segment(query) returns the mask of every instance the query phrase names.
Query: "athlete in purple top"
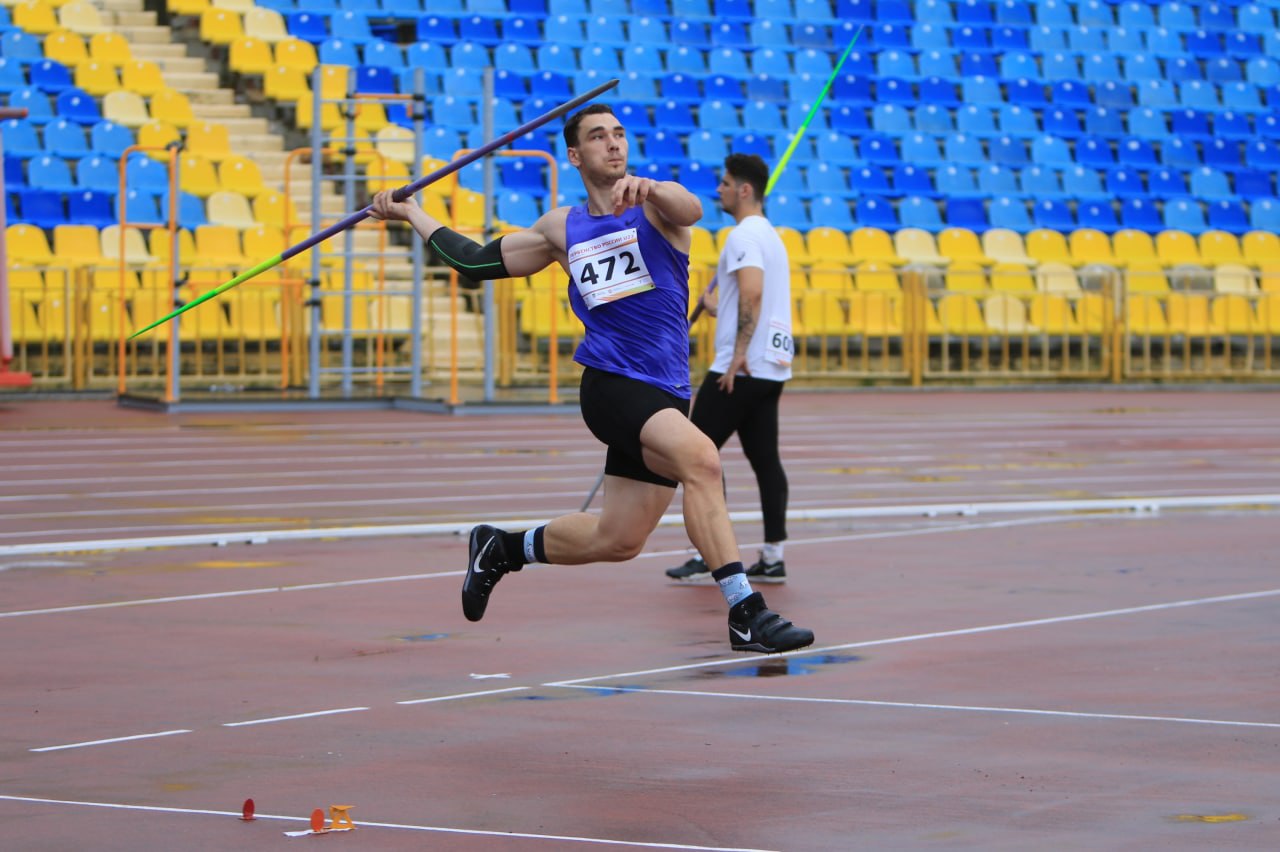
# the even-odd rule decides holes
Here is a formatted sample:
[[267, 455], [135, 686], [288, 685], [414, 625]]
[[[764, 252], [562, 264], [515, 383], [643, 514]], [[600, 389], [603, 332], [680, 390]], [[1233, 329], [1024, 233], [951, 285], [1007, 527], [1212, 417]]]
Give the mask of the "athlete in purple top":
[[492, 588], [501, 577], [530, 563], [578, 564], [627, 561], [637, 556], [672, 500], [677, 483], [684, 486], [683, 513], [688, 535], [713, 571], [728, 605], [731, 646], [736, 650], [779, 652], [811, 645], [814, 635], [772, 612], [748, 582], [722, 492], [720, 458], [714, 443], [687, 419], [690, 394], [687, 321], [689, 229], [703, 216], [700, 200], [679, 184], [628, 175], [628, 139], [624, 128], [607, 105], [595, 104], [576, 113], [563, 127], [569, 162], [580, 171], [588, 199], [585, 205], [552, 209], [527, 229], [514, 232], [483, 246], [443, 226], [411, 200], [395, 203], [389, 191], [374, 196], [373, 218], [408, 221], [444, 263], [475, 281], [529, 276], [556, 262], [568, 272], [570, 301], [587, 331], [574, 357], [584, 368], [579, 402], [586, 425], [607, 448], [604, 504], [600, 514], [574, 512], [527, 531], [509, 532], [481, 524], [470, 530], [468, 570], [461, 590], [464, 615], [473, 622], [482, 619]]

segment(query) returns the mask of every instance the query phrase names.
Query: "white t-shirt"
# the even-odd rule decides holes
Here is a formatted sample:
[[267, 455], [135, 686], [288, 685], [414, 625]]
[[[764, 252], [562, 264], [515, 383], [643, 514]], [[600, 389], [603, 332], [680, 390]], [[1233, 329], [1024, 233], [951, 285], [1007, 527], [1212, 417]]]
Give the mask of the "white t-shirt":
[[786, 247], [769, 221], [762, 216], [749, 216], [736, 225], [729, 234], [719, 258], [716, 274], [716, 287], [719, 293], [715, 342], [716, 354], [710, 370], [724, 374], [732, 360], [738, 329], [739, 287], [735, 273], [746, 266], [764, 270], [759, 318], [747, 350], [747, 367], [752, 377], [784, 382], [792, 377], [790, 364], [792, 357], [790, 267]]

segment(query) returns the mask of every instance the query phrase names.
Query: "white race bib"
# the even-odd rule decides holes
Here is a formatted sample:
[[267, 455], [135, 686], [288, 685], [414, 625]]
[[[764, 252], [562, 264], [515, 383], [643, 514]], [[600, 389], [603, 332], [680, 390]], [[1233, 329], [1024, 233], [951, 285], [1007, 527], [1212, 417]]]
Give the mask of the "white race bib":
[[780, 366], [790, 366], [793, 357], [794, 347], [790, 323], [776, 318], [771, 318], [767, 329], [768, 335], [764, 354], [765, 360]]
[[638, 293], [653, 289], [655, 285], [639, 249], [637, 229], [632, 228], [618, 231], [573, 245], [568, 252], [570, 274], [588, 309]]

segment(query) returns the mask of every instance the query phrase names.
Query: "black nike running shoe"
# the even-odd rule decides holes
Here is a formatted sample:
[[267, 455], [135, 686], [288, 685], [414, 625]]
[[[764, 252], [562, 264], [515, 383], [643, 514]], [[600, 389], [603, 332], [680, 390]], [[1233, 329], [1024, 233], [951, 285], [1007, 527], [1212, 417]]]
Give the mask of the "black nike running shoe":
[[506, 562], [499, 537], [502, 531], [489, 525], [479, 525], [471, 529], [469, 543], [469, 561], [462, 588], [462, 604], [464, 615], [469, 621], [476, 622], [482, 619], [493, 587], [504, 574], [512, 570], [520, 570]]
[[767, 563], [762, 553], [756, 563], [748, 567], [745, 572], [750, 582], [755, 583], [768, 583], [781, 584], [786, 582], [786, 576], [785, 561], [781, 560], [774, 563]]
[[686, 582], [706, 582], [712, 580], [711, 571], [703, 559], [695, 556], [679, 566], [667, 569], [665, 573], [669, 578]]
[[728, 619], [731, 646], [733, 650], [778, 653], [805, 647], [813, 643], [814, 635], [812, 631], [797, 627], [778, 614], [768, 609], [761, 594], [755, 592], [731, 608]]

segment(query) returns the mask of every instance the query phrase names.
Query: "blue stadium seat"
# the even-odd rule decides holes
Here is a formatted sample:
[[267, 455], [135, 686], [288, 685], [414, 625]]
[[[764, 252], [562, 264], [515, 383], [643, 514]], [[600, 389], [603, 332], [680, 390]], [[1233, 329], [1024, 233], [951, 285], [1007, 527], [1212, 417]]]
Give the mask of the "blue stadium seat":
[[1026, 147], [1023, 141], [1007, 135], [1003, 135], [994, 139], [989, 146], [989, 158], [992, 162], [1009, 167], [1016, 168], [1026, 165], [1029, 161]]
[[[917, 74], [915, 61], [911, 54], [903, 51], [887, 50], [878, 54], [876, 60], [877, 74], [882, 77], [914, 78]], [[797, 60], [797, 71], [801, 70]]]
[[[863, 138], [860, 145], [862, 158], [868, 163], [884, 166], [892, 166], [901, 161], [894, 141], [891, 137], [876, 135], [868, 135]], [[818, 158], [831, 162], [837, 162], [824, 154], [822, 138], [818, 142]], [[827, 134], [828, 139], [835, 134]]]
[[1229, 110], [1248, 112], [1261, 112], [1263, 108], [1260, 90], [1251, 83], [1243, 82], [1233, 82], [1222, 85], [1220, 90], [1223, 107]]
[[929, 171], [911, 164], [900, 164], [894, 167], [892, 182], [895, 194], [905, 196], [933, 197], [937, 196]]
[[1184, 33], [1184, 43], [1186, 52], [1192, 56], [1203, 59], [1210, 59], [1223, 54], [1224, 50], [1223, 39], [1219, 33], [1202, 30], [1194, 30]]
[[1107, 82], [1115, 82], [1123, 79], [1119, 66], [1117, 57], [1108, 53], [1091, 53], [1084, 56], [1082, 79], [1086, 82], [1100, 83]]
[[597, 15], [586, 20], [586, 45], [618, 47], [625, 47], [630, 43], [623, 25], [623, 18], [612, 16]]
[[1164, 80], [1152, 80], [1137, 85], [1138, 103], [1143, 106], [1152, 108], [1169, 109], [1177, 108], [1179, 104], [1177, 88], [1174, 83]]
[[1246, 79], [1255, 86], [1266, 87], [1280, 84], [1280, 64], [1275, 59], [1268, 57], [1257, 57], [1248, 61], [1246, 68]]
[[1021, 199], [1007, 196], [1000, 196], [992, 199], [989, 208], [989, 219], [991, 228], [1001, 228], [1024, 234], [1033, 229], [1033, 225], [1025, 204]]
[[912, 90], [909, 82], [895, 78], [881, 78], [877, 84], [877, 99], [882, 103], [893, 103], [912, 108], [919, 100]]
[[746, 99], [774, 102], [781, 102], [786, 101], [788, 97], [786, 84], [783, 78], [764, 74], [753, 74], [746, 79]]
[[797, 21], [792, 25], [792, 46], [796, 48], [825, 50], [831, 48], [831, 34], [828, 27], [819, 23], [804, 23]]
[[1235, 174], [1234, 188], [1236, 196], [1251, 202], [1259, 198], [1274, 197], [1275, 191], [1271, 173], [1264, 170], [1248, 169], [1242, 169]]
[[[806, 188], [806, 179], [805, 170], [798, 167], [787, 168], [778, 174], [771, 193], [775, 192], [788, 195], [801, 196], [817, 194], [808, 192]], [[833, 169], [833, 176], [842, 176], [842, 172], [838, 169]], [[847, 184], [840, 188], [847, 192]], [[813, 172], [813, 165], [806, 171]], [[819, 164], [825, 167], [827, 164]]]
[[904, 135], [912, 132], [912, 121], [910, 113], [906, 108], [892, 103], [886, 103], [875, 106], [872, 112], [872, 127], [879, 133], [898, 135]]
[[1157, 159], [1153, 148], [1148, 142], [1135, 138], [1130, 138], [1121, 142], [1118, 147], [1118, 162], [1123, 165], [1138, 169], [1147, 169], [1157, 167]]
[[1078, 3], [1076, 20], [1081, 26], [1092, 27], [1109, 27], [1114, 26], [1116, 22], [1112, 10], [1110, 2], [1102, 2], [1102, 0], [1083, 0]]
[[1122, 228], [1142, 231], [1153, 234], [1159, 231], [1164, 227], [1162, 221], [1155, 205], [1150, 199], [1142, 197], [1123, 199], [1121, 203], [1121, 224]]
[[620, 82], [616, 91], [619, 97], [644, 102], [652, 102], [658, 100], [658, 95], [655, 75], [634, 71], [625, 71], [619, 76]]
[[1135, 170], [1122, 167], [1108, 170], [1105, 182], [1107, 192], [1118, 198], [1122, 199], [1145, 196], [1146, 192], [1143, 186], [1141, 175]]
[[956, 111], [956, 130], [970, 135], [984, 138], [998, 136], [1001, 132], [997, 129], [993, 112], [990, 108], [971, 105], [967, 105]]
[[686, 140], [686, 145], [689, 158], [707, 163], [716, 164], [722, 163], [728, 152], [725, 138], [723, 133], [703, 130], [689, 134]]
[[1127, 130], [1129, 135], [1148, 140], [1164, 140], [1169, 134], [1169, 129], [1165, 122], [1165, 113], [1145, 106], [1129, 111]]
[[[1233, 171], [1241, 167], [1240, 150], [1240, 143], [1235, 140], [1216, 137], [1206, 141], [1203, 145], [1204, 165], [1226, 171]], [[1272, 158], [1265, 163], [1249, 162], [1248, 153], [1254, 146], [1249, 144], [1246, 148], [1246, 164], [1253, 167], [1273, 169], [1280, 168], [1280, 158]], [[1267, 142], [1259, 140], [1259, 145], [1268, 146]]]
[[655, 126], [681, 133], [688, 133], [694, 131], [698, 126], [693, 114], [690, 101], [668, 100], [658, 104], [654, 108], [653, 117]]
[[924, 229], [935, 233], [941, 230], [946, 226], [942, 220], [937, 201], [931, 198], [916, 196], [907, 196], [900, 201], [898, 207], [898, 214], [902, 227], [911, 227]]
[[43, 132], [43, 147], [46, 152], [65, 158], [76, 158], [87, 154], [89, 150], [85, 132], [80, 124], [60, 118], [45, 125]]
[[753, 52], [751, 60], [751, 70], [753, 74], [764, 74], [785, 79], [791, 75], [792, 71], [786, 52], [769, 48], [762, 48]]
[[965, 103], [979, 105], [996, 106], [1004, 103], [1004, 98], [997, 80], [993, 77], [978, 76], [965, 78], [962, 82], [962, 97]]
[[732, 151], [748, 154], [755, 154], [759, 156], [767, 163], [772, 162], [774, 158], [774, 148], [771, 135], [766, 134], [744, 133], [735, 135], [730, 140], [730, 147]]
[[698, 111], [697, 126], [702, 129], [724, 132], [734, 132], [742, 128], [737, 108], [731, 103], [725, 101], [711, 100], [702, 103]]
[[945, 159], [950, 162], [971, 166], [977, 166], [986, 163], [987, 159], [979, 138], [962, 133], [956, 133], [945, 136]]
[[919, 101], [923, 103], [930, 103], [948, 107], [957, 107], [961, 102], [956, 90], [956, 85], [953, 80], [940, 77], [930, 77], [923, 78], [919, 83]]
[[[335, 12], [330, 16], [330, 34], [341, 33], [342, 39], [360, 44], [368, 43], [376, 38], [372, 31], [367, 13], [363, 12], [343, 10]], [[497, 44], [496, 38], [491, 44]]]
[[759, 48], [775, 47], [784, 48], [790, 45], [790, 38], [787, 25], [779, 18], [761, 16], [751, 23], [749, 30], [749, 35], [753, 46]]
[[684, 148], [676, 134], [667, 132], [663, 130], [657, 130], [644, 136], [643, 147], [648, 158], [653, 161], [669, 163], [679, 163], [686, 160]]
[[[285, 17], [287, 33], [291, 36], [314, 45], [318, 45], [329, 37], [327, 16], [303, 11], [287, 14]], [[419, 33], [421, 38], [421, 28], [422, 24], [419, 20]]]
[[1019, 78], [1006, 83], [1007, 102], [1034, 109], [1044, 108], [1048, 103], [1043, 83], [1038, 79]]
[[[872, 0], [836, 0], [835, 11], [837, 19], [855, 21], [861, 24], [873, 24], [877, 20]], [[935, 3], [944, 2], [947, 8], [947, 13], [951, 14], [948, 0], [922, 0], [922, 2]], [[881, 7], [891, 7], [898, 8], [900, 4], [881, 3]], [[756, 5], [758, 14], [762, 4], [758, 1]], [[910, 14], [909, 7], [906, 13]]]
[[642, 104], [633, 101], [621, 100], [613, 102], [613, 111], [630, 134], [643, 134], [653, 130], [653, 125], [648, 111]]
[[1031, 157], [1033, 162], [1043, 166], [1066, 167], [1074, 162], [1070, 147], [1064, 140], [1054, 136], [1044, 135], [1032, 140], [1031, 147]]
[[955, 77], [958, 72], [956, 67], [955, 56], [948, 48], [947, 50], [929, 50], [921, 52], [918, 58], [918, 74], [922, 77], [936, 77], [948, 79]]
[[[739, 105], [743, 105], [746, 99], [742, 80], [729, 75], [713, 74], [704, 80], [704, 97], [709, 100], [723, 100]], [[757, 102], [764, 104], [763, 100]]]
[[717, 47], [726, 47], [736, 49], [741, 51], [749, 48], [751, 44], [747, 29], [746, 20], [722, 20], [712, 24], [710, 35], [711, 45]]
[[1205, 79], [1213, 83], [1222, 84], [1241, 81], [1245, 78], [1240, 64], [1236, 60], [1225, 57], [1220, 57], [1215, 59], [1206, 61], [1205, 66]]
[[494, 74], [494, 93], [497, 97], [516, 102], [523, 102], [528, 95], [525, 76], [520, 73], [503, 68], [498, 68]]
[[1149, 29], [1155, 26], [1155, 16], [1151, 5], [1145, 2], [1138, 2], [1138, 0], [1129, 0], [1118, 7], [1117, 22], [1121, 27], [1141, 29]]
[[[831, 129], [850, 135], [860, 135], [871, 129], [867, 117], [867, 110], [860, 106], [839, 105], [832, 108], [830, 115]], [[789, 126], [798, 126], [792, 122]]]
[[1275, 172], [1280, 170], [1280, 145], [1274, 140], [1258, 139], [1245, 146], [1244, 164], [1251, 168]]
[[[493, 50], [494, 67], [497, 69], [526, 74], [534, 72], [539, 66], [530, 47], [513, 43], [503, 43]], [[603, 71], [618, 71], [622, 69], [614, 51], [606, 47], [596, 46], [597, 53], [593, 54], [590, 66]], [[562, 67], [556, 70], [567, 70]], [[611, 58], [612, 62], [607, 61]]]
[[1064, 169], [1062, 176], [1063, 187], [1068, 196], [1080, 202], [1109, 200], [1110, 196], [1104, 189], [1102, 184], [1101, 173], [1092, 167], [1080, 165]]
[[1104, 138], [1118, 138], [1126, 135], [1126, 129], [1124, 123], [1124, 110], [1102, 106], [1097, 106], [1085, 111], [1085, 133], [1089, 135]]
[[[877, 0], [874, 19], [870, 17], [870, 2], [859, 4], [860, 14], [851, 15], [847, 20], [855, 20], [861, 23], [881, 23], [895, 25], [912, 25], [917, 19], [912, 10], [912, 4], [907, 0]], [[837, 17], [844, 20], [845, 16], [841, 15], [843, 0], [837, 0]], [[929, 20], [922, 17], [918, 20]]]
[[1016, 195], [1019, 191], [1016, 174], [1012, 170], [993, 163], [978, 169], [978, 187], [980, 191], [988, 196], [1005, 195]]
[[763, 101], [751, 101], [744, 104], [742, 108], [742, 121], [744, 127], [769, 132], [784, 130], [788, 126], [784, 121], [778, 105]]
[[1032, 9], [1034, 4], [1019, 0], [998, 0], [995, 6], [995, 18], [998, 23], [1008, 25], [1022, 27], [1032, 27], [1034, 23]]
[[1049, 166], [1036, 165], [1023, 168], [1020, 173], [1021, 194], [1033, 198], [1065, 199], [1069, 197], [1063, 190], [1057, 169]]
[[939, 135], [951, 134], [954, 130], [950, 111], [933, 104], [923, 104], [915, 110], [914, 125], [917, 131]]
[[856, 226], [848, 201], [842, 196], [821, 195], [812, 199], [810, 203], [810, 218], [817, 225], [848, 231], [854, 230]]
[[708, 67], [711, 74], [727, 75], [743, 79], [751, 74], [744, 51], [731, 48], [718, 48], [711, 51], [708, 58]]
[[701, 100], [703, 96], [697, 76], [681, 73], [670, 73], [659, 78], [659, 87], [662, 98], [679, 101], [689, 104]]
[[789, 227], [803, 232], [811, 229], [814, 225], [804, 204], [800, 198], [779, 193], [773, 193], [767, 198], [769, 220], [777, 227]]
[[1194, 199], [1185, 198], [1166, 199], [1163, 210], [1163, 221], [1165, 229], [1179, 230], [1198, 235], [1208, 229], [1204, 212], [1199, 202]]
[[1040, 199], [1035, 202], [1033, 210], [1033, 221], [1036, 227], [1065, 232], [1072, 230], [1077, 226], [1070, 206], [1064, 201], [1049, 199]]
[[1042, 0], [1037, 6], [1036, 21], [1039, 25], [1044, 26], [1070, 28], [1075, 26], [1071, 7], [1061, 0]]
[[[909, 25], [899, 24], [882, 23], [867, 30], [867, 35], [871, 37], [870, 42], [878, 49], [910, 49]], [[824, 0], [813, 0], [814, 3], [826, 1]]]
[[[635, 172], [638, 176], [648, 178], [657, 181], [670, 181], [676, 179], [675, 172], [671, 164], [651, 162], [636, 167]], [[690, 166], [696, 166], [700, 169], [705, 168], [700, 164], [691, 162]]]
[[1230, 200], [1236, 198], [1229, 185], [1226, 174], [1214, 168], [1205, 166], [1190, 172], [1190, 188], [1192, 195], [1207, 201]]
[[1080, 124], [1077, 111], [1069, 109], [1054, 108], [1056, 109], [1046, 109], [1043, 114], [1043, 127], [1045, 134], [1066, 139], [1073, 139], [1083, 135], [1083, 130]]
[[1002, 26], [992, 30], [992, 49], [998, 52], [1017, 51], [1030, 51], [1030, 40], [1026, 29], [1021, 27]]
[[913, 50], [924, 52], [929, 51], [951, 51], [951, 46], [948, 28], [940, 24], [936, 26], [932, 23], [921, 23], [911, 27], [911, 46]]
[[1162, 78], [1158, 76], [1149, 79], [1164, 79], [1172, 83], [1179, 84], [1202, 79], [1199, 64], [1196, 60], [1183, 56], [1179, 56], [1165, 60], [1165, 72]]
[[898, 230], [899, 224], [898, 216], [890, 202], [885, 199], [872, 196], [859, 198], [856, 203], [856, 222], [859, 227], [873, 227], [888, 231]]
[[1135, 104], [1132, 88], [1126, 83], [1109, 80], [1096, 85], [1094, 101], [1099, 106], [1118, 109], [1126, 109], [1131, 107]]
[[1188, 170], [1201, 165], [1199, 155], [1194, 143], [1173, 135], [1161, 145], [1161, 162], [1166, 168]]
[[1145, 53], [1144, 31], [1139, 29], [1119, 27], [1106, 30], [1107, 42], [1107, 48], [1110, 52], [1126, 56], [1131, 56], [1138, 53]]
[[49, 190], [64, 193], [74, 190], [75, 186], [68, 163], [64, 158], [47, 155], [32, 158], [28, 163], [27, 170], [27, 182], [30, 188]]
[[1089, 96], [1088, 87], [1074, 80], [1058, 80], [1051, 85], [1052, 100], [1054, 104], [1063, 107], [1087, 108], [1093, 104]]
[[[979, 190], [972, 169], [955, 165], [949, 165], [936, 169], [935, 174], [935, 183], [938, 191], [946, 198], [953, 198], [957, 196], [978, 196]], [[947, 222], [951, 222], [950, 216]]]
[[116, 193], [112, 191], [81, 190], [68, 195], [68, 207], [74, 211], [74, 223], [88, 225], [101, 229], [117, 223], [117, 212]]
[[1174, 198], [1189, 194], [1182, 171], [1163, 168], [1148, 172], [1148, 192], [1150, 196], [1163, 199]]
[[11, 92], [8, 101], [10, 107], [28, 109], [26, 120], [33, 125], [42, 125], [54, 119], [55, 115], [48, 97], [37, 88], [29, 86]]
[[1067, 49], [1066, 35], [1065, 30], [1059, 27], [1035, 26], [1028, 30], [1029, 40], [1029, 45], [1032, 51], [1046, 55]]
[[67, 218], [63, 194], [59, 191], [33, 188], [25, 188], [17, 192], [19, 221], [31, 224], [44, 229], [50, 229], [70, 222]]
[[1221, 104], [1217, 87], [1211, 83], [1200, 80], [1191, 80], [1179, 85], [1179, 101], [1183, 107], [1212, 111], [1219, 109]]
[[850, 170], [850, 191], [858, 197], [869, 196], [881, 196], [888, 197], [896, 194], [891, 188], [886, 172], [881, 167], [864, 167]]
[[441, 79], [442, 91], [446, 94], [459, 98], [478, 99], [483, 95], [482, 77], [475, 69], [464, 67], [457, 67], [443, 74]]
[[[849, 136], [838, 131], [833, 131], [828, 133], [820, 134], [814, 137], [817, 158], [826, 162], [839, 165], [852, 165], [859, 162], [858, 152], [855, 150], [853, 141]], [[868, 138], [874, 139], [877, 137], [864, 137], [862, 145], [865, 149]], [[891, 148], [893, 143], [889, 142]]]
[[1280, 199], [1272, 198], [1258, 198], [1251, 204], [1249, 212], [1250, 226], [1251, 230], [1269, 231], [1273, 233], [1280, 232]]
[[[660, 50], [652, 45], [638, 44], [632, 44], [623, 51], [622, 62], [623, 68], [628, 71], [632, 71], [659, 74], [665, 70]], [[539, 67], [550, 69], [556, 67], [541, 60], [543, 47], [540, 51]], [[565, 46], [566, 52], [572, 53], [571, 49]]]
[[960, 75], [968, 77], [982, 77], [995, 78], [999, 76], [999, 70], [997, 62], [993, 54], [989, 53], [985, 50], [968, 50], [960, 54]]

